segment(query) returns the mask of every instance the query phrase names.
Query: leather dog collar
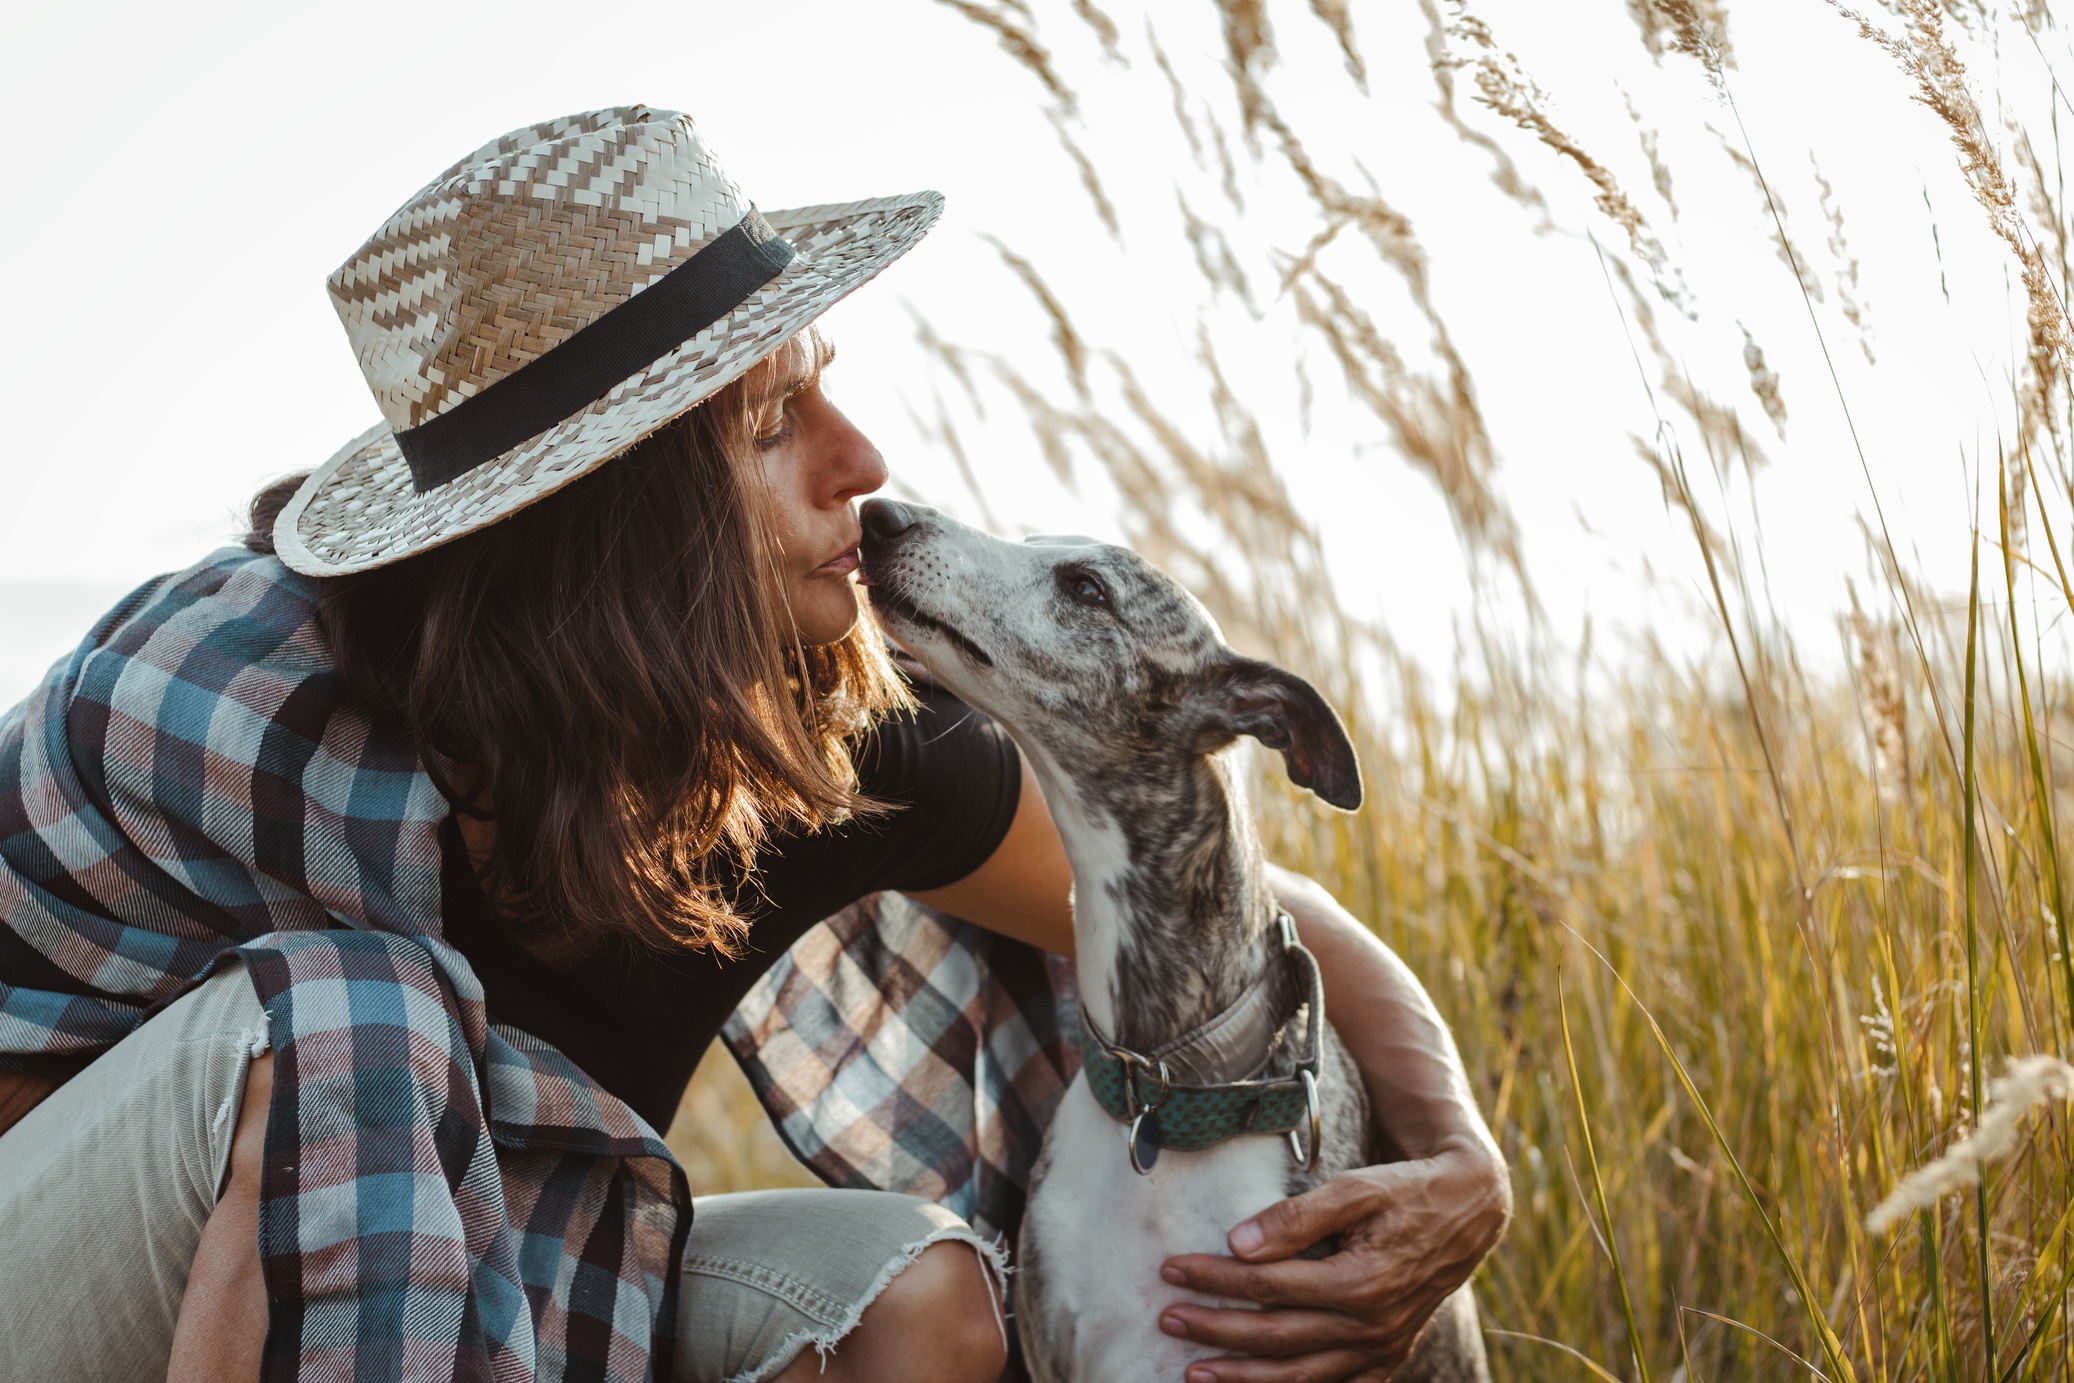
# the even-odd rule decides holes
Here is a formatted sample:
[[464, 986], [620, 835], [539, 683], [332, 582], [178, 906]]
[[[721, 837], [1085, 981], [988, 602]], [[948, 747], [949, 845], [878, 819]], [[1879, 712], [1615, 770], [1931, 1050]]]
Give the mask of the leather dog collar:
[[[1264, 1016], [1269, 976], [1264, 976], [1235, 1004], [1148, 1055], [1107, 1040], [1082, 1004], [1078, 1036], [1084, 1075], [1101, 1109], [1127, 1126], [1126, 1147], [1133, 1169], [1147, 1174], [1162, 1147], [1198, 1151], [1245, 1133], [1289, 1133], [1292, 1159], [1313, 1170], [1319, 1155], [1320, 1119], [1317, 1090], [1324, 1018], [1322, 978], [1316, 959], [1298, 940], [1292, 919], [1282, 911], [1277, 917], [1282, 943], [1279, 960], [1294, 973], [1294, 991], [1304, 999], [1277, 1024], [1254, 1021], [1255, 1013]], [[1172, 1078], [1176, 1066], [1193, 1074], [1230, 1068], [1235, 1037], [1264, 1028], [1270, 1037], [1251, 1071], [1265, 1069], [1275, 1036], [1300, 1021], [1304, 1027], [1300, 1059], [1290, 1075], [1269, 1079], [1246, 1078], [1214, 1083], [1181, 1083]], [[1295, 1131], [1309, 1123], [1309, 1152], [1301, 1148]]]

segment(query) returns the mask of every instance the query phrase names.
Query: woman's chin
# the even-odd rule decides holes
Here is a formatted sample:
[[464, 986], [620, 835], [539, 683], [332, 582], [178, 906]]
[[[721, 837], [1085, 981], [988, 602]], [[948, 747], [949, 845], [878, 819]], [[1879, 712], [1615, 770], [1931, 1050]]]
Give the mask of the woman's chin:
[[798, 636], [804, 644], [819, 646], [839, 642], [854, 629], [860, 616], [859, 603], [853, 586], [846, 579], [839, 581], [817, 581], [808, 583], [809, 588], [794, 595], [793, 617]]

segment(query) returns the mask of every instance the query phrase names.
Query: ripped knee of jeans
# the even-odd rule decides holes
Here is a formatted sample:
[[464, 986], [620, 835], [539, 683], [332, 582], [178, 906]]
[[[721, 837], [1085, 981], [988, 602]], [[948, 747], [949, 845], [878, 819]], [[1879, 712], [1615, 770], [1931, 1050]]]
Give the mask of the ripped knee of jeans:
[[250, 1081], [253, 1064], [271, 1051], [268, 1017], [262, 1009], [257, 1022], [230, 1036], [237, 1063], [222, 1099], [212, 1117], [210, 1127], [210, 1143], [225, 1148], [216, 1189], [216, 1198], [220, 1202], [227, 1192], [235, 1164], [229, 1144], [234, 1137]]
[[1006, 1277], [1012, 1269], [1008, 1263], [1005, 1242], [1001, 1239], [990, 1242], [966, 1225], [947, 1226], [909, 1244], [890, 1258], [872, 1283], [839, 1322], [825, 1330], [814, 1332], [808, 1341], [820, 1356], [823, 1368], [839, 1342], [856, 1327], [865, 1310], [908, 1268], [927, 1250], [941, 1243], [961, 1243], [974, 1250], [978, 1269], [986, 1283], [996, 1325], [1004, 1352], [1010, 1349], [1003, 1304]]

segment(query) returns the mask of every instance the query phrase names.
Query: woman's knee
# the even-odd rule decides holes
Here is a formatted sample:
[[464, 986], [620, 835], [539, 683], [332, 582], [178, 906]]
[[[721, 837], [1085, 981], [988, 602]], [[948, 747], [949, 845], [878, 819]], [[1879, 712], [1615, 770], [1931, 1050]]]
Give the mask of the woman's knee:
[[902, 1269], [864, 1310], [857, 1324], [834, 1347], [832, 1356], [824, 1360], [811, 1348], [799, 1354], [774, 1383], [886, 1383], [922, 1377], [944, 1383], [996, 1383], [1006, 1365], [1007, 1343], [995, 1275], [974, 1244], [960, 1239], [933, 1243]]
[[1006, 1338], [994, 1271], [971, 1242], [951, 1239], [931, 1245], [893, 1279], [865, 1313], [860, 1325], [871, 1322], [874, 1310], [880, 1314], [878, 1325], [907, 1343], [908, 1347], [936, 1359], [929, 1376], [947, 1379], [974, 1379], [992, 1383], [1006, 1365]]

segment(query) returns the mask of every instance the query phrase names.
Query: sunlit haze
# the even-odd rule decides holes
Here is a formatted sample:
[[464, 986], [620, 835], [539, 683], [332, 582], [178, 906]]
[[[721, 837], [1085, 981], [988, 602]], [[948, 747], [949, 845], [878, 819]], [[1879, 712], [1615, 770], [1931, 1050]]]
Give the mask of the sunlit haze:
[[[842, 353], [828, 390], [887, 454], [897, 490], [1007, 532], [1123, 532], [1101, 470], [1080, 457], [1065, 481], [1047, 464], [1016, 399], [976, 366], [970, 391], [917, 341], [918, 325], [1066, 396], [1051, 324], [1001, 254], [1005, 246], [1041, 273], [1090, 347], [1122, 356], [1149, 398], [1207, 451], [1221, 444], [1196, 357], [1205, 339], [1323, 545], [1343, 602], [1441, 674], [1480, 599], [1494, 628], [1524, 630], [1519, 584], [1496, 555], [1472, 556], [1438, 487], [1346, 393], [1340, 369], [1271, 269], [1304, 253], [1316, 214], [1265, 130], [1261, 155], [1247, 150], [1215, 9], [1194, 3], [1112, 4], [1114, 54], [1064, 0], [1032, 0], [1037, 32], [1076, 103], [1069, 112], [981, 26], [929, 0], [791, 0], [650, 10], [620, 33], [583, 34], [603, 12], [514, 1], [489, 10], [434, 4], [17, 6], [0, 25], [10, 70], [0, 101], [30, 153], [0, 233], [14, 317], [0, 374], [10, 428], [0, 515], [0, 706], [11, 704], [120, 592], [228, 541], [259, 482], [316, 465], [377, 418], [322, 283], [394, 206], [450, 161], [509, 127], [575, 110], [634, 102], [687, 111], [748, 196], [768, 209], [936, 187], [949, 207], [929, 241], [826, 319]], [[1888, 57], [1817, 0], [1749, 0], [1731, 7], [1727, 98], [1690, 56], [1645, 52], [1626, 4], [1482, 0], [1471, 8], [1545, 93], [1544, 110], [1616, 181], [1665, 251], [1654, 274], [1576, 165], [1475, 101], [1469, 75], [1456, 74], [1460, 116], [1515, 163], [1540, 210], [1494, 185], [1495, 160], [1437, 113], [1426, 18], [1416, 0], [1351, 5], [1368, 95], [1306, 4], [1269, 5], [1280, 57], [1265, 87], [1331, 177], [1402, 212], [1424, 256], [1433, 306], [1467, 369], [1494, 446], [1493, 479], [1551, 638], [1569, 643], [1590, 616], [1601, 657], [1642, 634], [1696, 647], [1710, 628], [1695, 543], [1636, 447], [1671, 426], [1716, 519], [1746, 543], [1767, 602], [1819, 656], [1869, 563], [1863, 525], [1888, 524], [1898, 550], [1939, 592], [1963, 591], [1976, 493], [1993, 530], [1996, 447], [2011, 445], [2027, 335], [2017, 263], [1973, 200], [1947, 135]], [[1624, 265], [1693, 389], [1733, 411], [1763, 456], [1716, 467], [1663, 392], [1619, 268]], [[2015, 27], [1972, 70], [1983, 110], [2053, 128], [2047, 64]], [[1432, 329], [1400, 276], [1374, 268], [1345, 267], [1361, 308], [1415, 370], [1436, 370]], [[1224, 236], [1247, 288], [1212, 291], [1185, 235], [1183, 208]], [[1807, 295], [1784, 261], [1750, 155], [1756, 156], [1804, 269]], [[1199, 122], [1194, 153], [1150, 45], [1155, 33]], [[1117, 222], [1105, 228], [1061, 133], [1087, 156]], [[1749, 347], [1778, 378], [1779, 421], [1753, 389]], [[1227, 191], [1208, 118], [1222, 127], [1236, 168]], [[2043, 55], [2074, 72], [2064, 38], [2044, 32]], [[971, 479], [941, 438], [954, 426]]]

